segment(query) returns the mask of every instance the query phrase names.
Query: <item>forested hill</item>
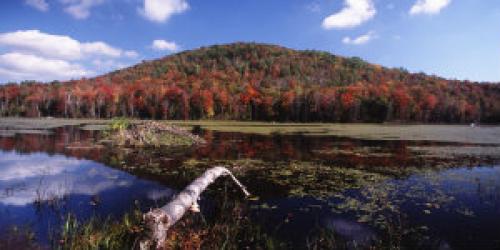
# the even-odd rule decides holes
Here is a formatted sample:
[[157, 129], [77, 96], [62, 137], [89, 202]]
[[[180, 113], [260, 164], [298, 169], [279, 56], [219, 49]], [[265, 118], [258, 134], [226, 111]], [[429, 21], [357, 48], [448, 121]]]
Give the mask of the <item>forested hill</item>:
[[161, 119], [223, 119], [280, 121], [367, 122], [397, 121], [416, 122], [500, 122], [500, 85], [489, 83], [475, 83], [449, 80], [423, 74], [412, 74], [402, 69], [391, 69], [368, 63], [358, 58], [347, 58], [316, 51], [297, 51], [277, 46], [251, 43], [237, 43], [226, 45], [220, 45], [184, 52], [153, 61], [149, 61], [99, 77], [66, 82], [9, 84], [0, 87], [0, 115], [5, 116], [36, 116], [107, 118], [118, 116]]

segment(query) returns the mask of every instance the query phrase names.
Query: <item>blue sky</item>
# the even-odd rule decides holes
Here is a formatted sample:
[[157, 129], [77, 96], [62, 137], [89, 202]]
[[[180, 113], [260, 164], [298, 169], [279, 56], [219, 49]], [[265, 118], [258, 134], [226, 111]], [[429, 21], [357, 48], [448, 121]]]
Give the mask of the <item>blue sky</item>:
[[413, 72], [423, 72], [455, 79], [466, 79], [478, 81], [500, 81], [500, 1], [490, 0], [267, 0], [24, 0], [1, 0], [0, 5], [0, 82], [28, 80], [64, 80], [98, 75], [112, 70], [180, 51], [216, 44], [247, 41], [277, 44], [296, 49], [316, 49], [346, 56], [358, 56], [368, 61], [390, 67], [404, 67]]

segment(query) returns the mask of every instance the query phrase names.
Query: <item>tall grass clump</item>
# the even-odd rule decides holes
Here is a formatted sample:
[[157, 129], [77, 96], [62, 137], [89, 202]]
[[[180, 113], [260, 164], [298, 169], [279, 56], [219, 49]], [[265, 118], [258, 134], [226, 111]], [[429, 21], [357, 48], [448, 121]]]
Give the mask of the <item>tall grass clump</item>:
[[120, 117], [116, 117], [118, 118], [113, 118], [110, 124], [109, 125], [109, 130], [116, 131], [120, 131], [125, 130], [130, 128], [132, 123], [131, 122], [128, 118]]
[[58, 231], [52, 242], [52, 249], [58, 249], [62, 250], [69, 249], [114, 249], [118, 250], [125, 249], [133, 249], [138, 246], [139, 240], [142, 235], [143, 231], [141, 224], [142, 213], [139, 211], [135, 211], [125, 215], [119, 220], [114, 220], [110, 218], [104, 219], [98, 217], [94, 217], [84, 222], [80, 222], [73, 214], [68, 214], [59, 232]]

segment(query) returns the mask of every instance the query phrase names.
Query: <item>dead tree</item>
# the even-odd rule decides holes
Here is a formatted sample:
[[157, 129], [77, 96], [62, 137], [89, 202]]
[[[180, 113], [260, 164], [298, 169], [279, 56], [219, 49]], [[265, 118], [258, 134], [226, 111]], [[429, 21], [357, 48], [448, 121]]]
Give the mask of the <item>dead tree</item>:
[[207, 170], [199, 177], [195, 180], [167, 204], [160, 208], [152, 210], [144, 215], [144, 221], [146, 226], [149, 230], [148, 238], [141, 242], [141, 249], [145, 250], [154, 247], [157, 249], [161, 249], [164, 247], [168, 229], [174, 225], [179, 220], [180, 220], [187, 210], [199, 211], [199, 207], [197, 202], [201, 193], [220, 176], [230, 176], [235, 183], [240, 187], [246, 196], [250, 195], [246, 189], [227, 168], [218, 166]]

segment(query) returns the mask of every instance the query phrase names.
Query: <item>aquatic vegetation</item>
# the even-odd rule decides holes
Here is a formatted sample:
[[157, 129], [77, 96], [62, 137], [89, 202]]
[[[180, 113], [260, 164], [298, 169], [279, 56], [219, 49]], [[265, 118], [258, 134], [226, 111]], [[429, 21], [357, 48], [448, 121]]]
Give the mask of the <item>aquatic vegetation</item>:
[[500, 158], [500, 146], [495, 146], [432, 146], [434, 147], [426, 146], [413, 146], [409, 147], [409, 149], [426, 157], [453, 158], [463, 156], [476, 157], [480, 157], [484, 156], [489, 157]]
[[68, 214], [61, 229], [57, 233], [53, 240], [52, 245], [52, 249], [114, 249], [118, 250], [125, 249], [134, 249], [134, 246], [138, 246], [138, 241], [143, 232], [140, 222], [143, 214], [139, 211], [134, 211], [129, 214], [124, 215], [120, 220], [114, 220], [110, 218], [105, 219], [94, 217], [85, 222], [80, 222], [74, 215]]
[[482, 144], [500, 144], [500, 128], [497, 126], [484, 126], [472, 128], [466, 125], [412, 125], [390, 124], [368, 124], [350, 123], [346, 124], [332, 123], [280, 123], [258, 122], [222, 121], [201, 120], [203, 121], [169, 121], [169, 123], [180, 126], [192, 127], [197, 126], [203, 129], [221, 132], [231, 132], [257, 134], [263, 135], [284, 134], [301, 134], [309, 136], [330, 136], [347, 137], [355, 139], [390, 141], [427, 141]]
[[332, 148], [319, 150], [315, 150], [314, 152], [321, 155], [333, 155], [331, 154], [340, 155], [352, 156], [363, 157], [390, 157], [395, 155], [395, 152], [392, 152], [379, 146], [374, 146], [370, 147], [366, 146], [365, 147], [361, 146], [360, 147], [348, 148], [349, 149], [337, 148]]
[[[462, 174], [436, 174], [435, 170], [429, 169], [415, 169], [411, 175], [402, 175], [396, 178], [391, 175], [385, 175], [364, 169], [343, 168], [310, 162], [291, 161], [287, 162], [267, 162], [248, 159], [243, 159], [224, 163], [233, 166], [234, 170], [244, 182], [248, 182], [248, 188], [261, 196], [260, 201], [252, 204], [250, 208], [260, 211], [268, 211], [279, 210], [281, 205], [274, 203], [267, 203], [265, 199], [281, 195], [292, 199], [304, 197], [308, 197], [323, 201], [319, 208], [329, 207], [334, 214], [349, 214], [355, 218], [358, 223], [366, 224], [376, 228], [385, 235], [395, 234], [395, 227], [402, 217], [406, 217], [408, 207], [421, 212], [422, 216], [429, 216], [433, 214], [456, 210], [456, 213], [469, 217], [475, 214], [468, 205], [457, 202], [456, 196], [463, 195], [465, 191], [460, 189], [458, 184], [452, 189], [446, 188], [449, 182], [473, 183], [476, 177], [472, 176], [464, 179]], [[386, 245], [395, 240], [396, 236], [400, 238], [397, 245], [411, 241], [419, 242], [411, 236], [418, 233], [419, 237], [427, 238], [431, 235], [426, 226], [419, 223], [413, 223], [397, 230], [397, 235], [385, 239], [381, 244]], [[188, 169], [202, 168], [211, 164], [201, 160], [189, 160], [185, 166]], [[424, 243], [429, 245], [435, 244], [432, 237]], [[493, 182], [493, 186], [487, 184], [483, 187], [495, 190]], [[303, 207], [301, 211], [309, 211], [313, 207]], [[496, 174], [487, 179], [495, 180]]]
[[84, 119], [72, 119], [50, 118], [29, 118], [7, 117], [3, 117], [0, 120], [0, 130], [50, 130], [66, 126], [83, 126], [93, 124], [97, 125], [100, 124], [107, 124], [110, 120]]
[[131, 125], [131, 120], [130, 120], [127, 118], [121, 117], [117, 117], [119, 118], [113, 118], [110, 123], [111, 124], [108, 124], [110, 130], [116, 131], [120, 131], [125, 130], [130, 128], [132, 124]]
[[185, 218], [170, 231], [167, 237], [166, 245], [167, 249], [289, 249], [290, 245], [276, 236], [264, 229], [260, 223], [256, 223], [256, 219], [249, 216], [249, 212], [244, 203], [230, 201], [226, 199], [221, 203], [213, 208], [215, 210], [210, 217], [206, 218], [200, 214], [192, 215]]
[[0, 230], [0, 249], [32, 249], [36, 250], [37, 249], [45, 249], [36, 242], [35, 235], [31, 229], [27, 227], [22, 227], [14, 226], [9, 228], [4, 228]]
[[[269, 234], [250, 217], [245, 204], [238, 201], [232, 201], [226, 198], [223, 202], [215, 205], [210, 216], [206, 217], [201, 214], [193, 214], [184, 218], [168, 232], [165, 248], [170, 249], [241, 249], [245, 248], [258, 249], [287, 249], [287, 243]], [[137, 249], [140, 240], [148, 233], [142, 223], [142, 212], [134, 211], [118, 219], [105, 219], [94, 217], [86, 221], [80, 221], [71, 214], [67, 215], [62, 227], [56, 233], [52, 243], [52, 249]]]

